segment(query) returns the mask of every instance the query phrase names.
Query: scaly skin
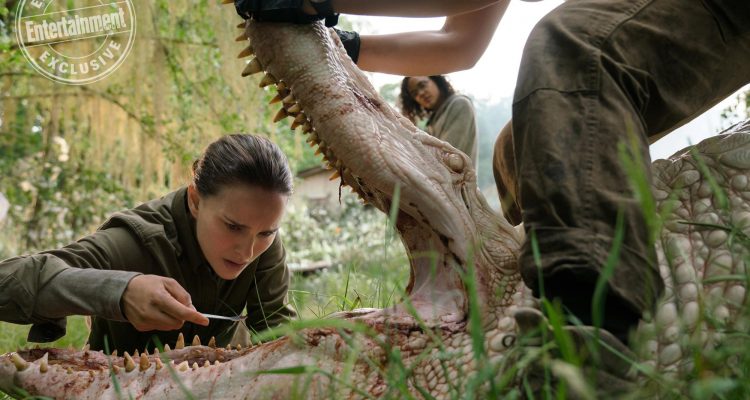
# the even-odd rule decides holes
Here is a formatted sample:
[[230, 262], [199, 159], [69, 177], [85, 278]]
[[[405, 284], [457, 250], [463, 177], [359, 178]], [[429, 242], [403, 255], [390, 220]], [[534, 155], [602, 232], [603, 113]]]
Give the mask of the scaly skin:
[[[58, 398], [114, 398], [183, 399], [187, 389], [196, 398], [290, 398], [302, 393], [307, 398], [405, 397], [386, 383], [386, 376], [403, 364], [406, 390], [421, 399], [423, 391], [438, 399], [462, 396], [475, 379], [478, 363], [501, 369], [515, 340], [515, 320], [511, 317], [518, 306], [536, 306], [520, 279], [515, 259], [524, 235], [491, 210], [476, 187], [475, 172], [465, 154], [419, 130], [388, 106], [346, 55], [336, 35], [319, 24], [304, 26], [250, 23], [246, 31], [253, 45], [243, 55], [254, 53], [258, 59], [249, 63], [244, 75], [265, 71], [262, 85], [277, 83], [284, 110], [278, 118], [291, 115], [347, 186], [382, 211], [388, 212], [399, 189], [397, 228], [410, 257], [409, 302], [384, 310], [366, 310], [338, 315], [367, 329], [312, 328], [250, 349], [230, 350], [195, 345], [161, 353], [163, 360], [173, 359], [177, 365], [161, 367], [153, 354], [130, 362], [122, 357], [110, 357], [116, 368], [109, 368], [108, 359], [100, 353], [57, 350], [27, 350], [0, 356], [0, 389], [22, 388], [30, 393]], [[695, 162], [686, 152], [654, 163], [655, 196], [661, 211], [671, 206], [658, 247], [660, 264], [667, 290], [653, 322], [643, 323], [638, 332], [644, 362], [667, 372], [681, 373], [687, 369], [686, 350], [689, 345], [712, 346], [720, 337], [701, 311], [706, 309], [730, 324], [745, 301], [745, 282], [736, 280], [702, 284], [703, 277], [744, 273], [745, 248], [719, 226], [750, 227], [750, 207], [745, 200], [750, 170], [750, 123], [729, 136], [709, 139], [696, 146], [719, 185], [728, 193], [728, 209], [720, 209], [707, 180], [697, 171]], [[475, 282], [478, 316], [479, 341], [471, 341], [467, 282]], [[256, 373], [302, 365], [320, 372], [301, 375]], [[682, 224], [682, 220], [708, 223], [700, 226]]]

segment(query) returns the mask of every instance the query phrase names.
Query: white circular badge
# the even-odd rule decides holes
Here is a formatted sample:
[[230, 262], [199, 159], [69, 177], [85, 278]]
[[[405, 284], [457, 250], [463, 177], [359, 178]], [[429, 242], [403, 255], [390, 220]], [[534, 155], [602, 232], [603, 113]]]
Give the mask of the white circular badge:
[[21, 50], [34, 69], [51, 80], [67, 84], [80, 85], [98, 81], [112, 73], [122, 64], [132, 48], [136, 31], [136, 18], [131, 0], [21, 0], [16, 12], [16, 36]]

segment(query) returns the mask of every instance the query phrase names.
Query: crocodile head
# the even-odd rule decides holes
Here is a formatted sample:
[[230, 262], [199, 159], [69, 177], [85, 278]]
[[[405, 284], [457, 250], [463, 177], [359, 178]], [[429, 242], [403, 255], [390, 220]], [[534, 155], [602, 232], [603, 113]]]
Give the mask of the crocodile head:
[[[250, 23], [246, 32], [250, 40], [249, 46], [241, 55], [254, 57], [247, 65], [244, 75], [261, 74], [260, 86], [276, 84], [281, 107], [276, 119], [291, 117], [321, 154], [342, 185], [349, 187], [364, 200], [387, 214], [394, 208], [398, 209], [396, 226], [410, 257], [411, 277], [408, 287], [409, 299], [419, 317], [429, 325], [464, 322], [468, 305], [466, 278], [473, 274], [480, 305], [484, 305], [484, 318], [496, 320], [495, 311], [510, 305], [510, 294], [522, 290], [516, 265], [516, 253], [520, 245], [521, 234], [503, 218], [490, 209], [477, 187], [476, 172], [469, 158], [460, 151], [420, 130], [389, 106], [378, 94], [364, 75], [349, 59], [335, 33], [319, 24], [292, 26]], [[363, 318], [386, 318], [392, 322], [413, 320], [401, 305]]]

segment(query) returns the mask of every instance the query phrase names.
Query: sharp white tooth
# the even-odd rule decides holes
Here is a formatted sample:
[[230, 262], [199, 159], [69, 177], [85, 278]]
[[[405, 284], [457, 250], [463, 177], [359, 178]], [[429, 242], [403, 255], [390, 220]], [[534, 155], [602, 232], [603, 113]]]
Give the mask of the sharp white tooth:
[[247, 47], [239, 53], [238, 58], [242, 58], [247, 57], [254, 54], [254, 50], [252, 45], [250, 45]]
[[155, 361], [155, 369], [158, 370], [162, 369], [163, 368], [163, 364], [161, 360], [158, 358], [156, 358]]
[[199, 337], [196, 334], [192, 342], [192, 346], [201, 346], [201, 342]]
[[277, 81], [273, 75], [269, 73], [266, 73], [261, 80], [259, 84], [259, 87], [263, 88], [272, 84], [276, 84], [278, 82]]
[[147, 355], [146, 354], [142, 354], [140, 358], [139, 367], [140, 371], [146, 371], [150, 366], [150, 362]]
[[296, 101], [293, 95], [290, 93], [289, 95], [285, 97], [282, 101], [285, 104], [292, 104]]
[[164, 345], [164, 350], [165, 352], [170, 351], [171, 351], [171, 349], [169, 345], [167, 344]]
[[220, 365], [221, 364], [219, 360], [215, 360], [213, 365], [216, 366]]
[[236, 346], [236, 350], [242, 350], [242, 348], [241, 344], [237, 344]]
[[231, 345], [232, 344], [227, 344], [226, 349], [227, 351], [231, 351], [232, 350]]
[[209, 360], [205, 360], [203, 367], [209, 367], [211, 365]]
[[263, 70], [262, 66], [260, 62], [257, 58], [253, 58], [246, 66], [241, 75], [244, 77], [263, 71]]
[[43, 357], [40, 360], [40, 364], [39, 369], [41, 373], [46, 373], [48, 370], [48, 353], [45, 353]]
[[118, 353], [117, 349], [116, 351], [115, 349], [111, 354], [112, 357], [117, 357]]
[[192, 365], [192, 369], [195, 370], [197, 370], [199, 367], [197, 363], [198, 362], [194, 362]]
[[188, 361], [182, 361], [177, 367], [178, 370], [183, 372], [188, 370], [189, 366]]
[[213, 348], [217, 347], [216, 346], [216, 340], [214, 336], [212, 336], [209, 341], [208, 343], [208, 347]]
[[26, 360], [16, 353], [12, 353], [11, 355], [11, 359], [15, 366], [18, 371], [22, 371], [28, 368], [29, 364]]
[[124, 354], [126, 372], [130, 372], [135, 369], [135, 363], [132, 357], [126, 352]]
[[178, 336], [178, 337], [177, 341], [175, 345], [175, 349], [183, 349], [185, 345], [184, 336], [182, 332], [180, 332]]
[[300, 112], [301, 110], [301, 106], [300, 108], [299, 104], [294, 104], [288, 108], [287, 111], [290, 113], [295, 114]]

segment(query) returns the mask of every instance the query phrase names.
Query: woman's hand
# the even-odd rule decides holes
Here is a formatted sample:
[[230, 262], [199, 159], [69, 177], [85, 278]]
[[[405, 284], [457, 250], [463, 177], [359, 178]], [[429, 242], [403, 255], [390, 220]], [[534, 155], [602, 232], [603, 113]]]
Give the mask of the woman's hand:
[[139, 275], [131, 280], [122, 296], [123, 312], [128, 321], [139, 331], [161, 330], [163, 331], [179, 329], [187, 321], [204, 326], [208, 325], [208, 319], [201, 314], [193, 307], [189, 293], [174, 279], [153, 275]]

